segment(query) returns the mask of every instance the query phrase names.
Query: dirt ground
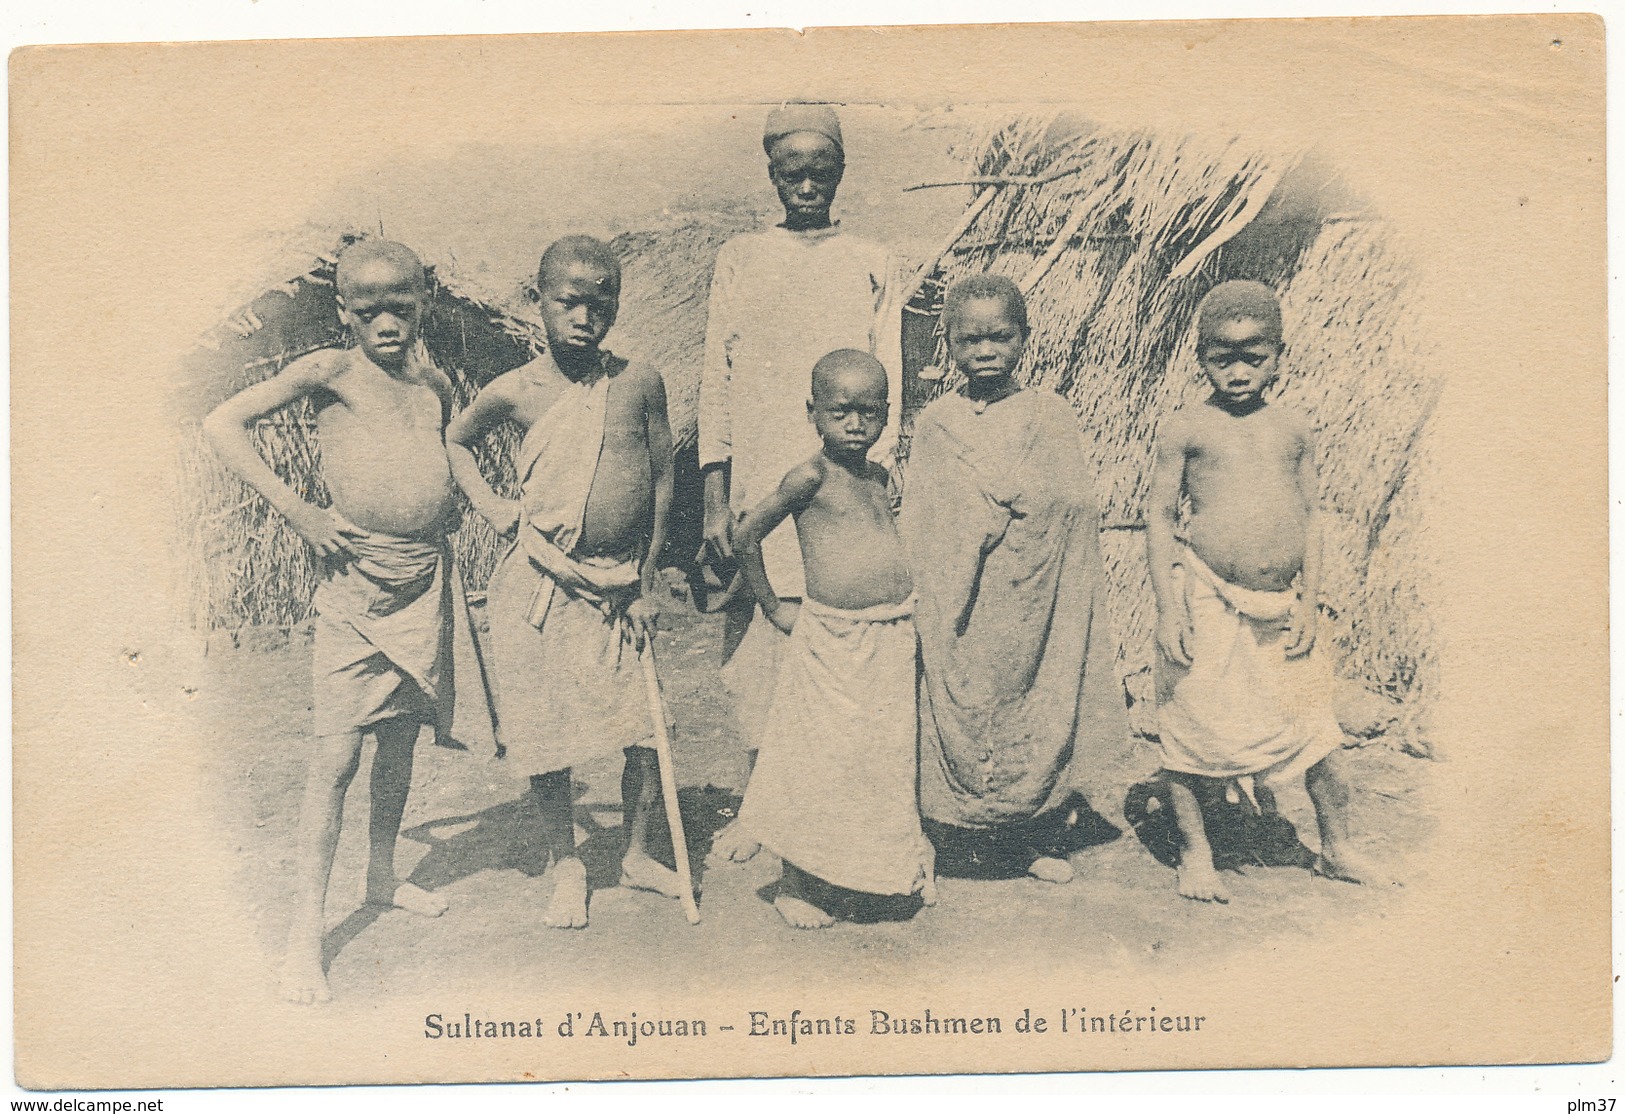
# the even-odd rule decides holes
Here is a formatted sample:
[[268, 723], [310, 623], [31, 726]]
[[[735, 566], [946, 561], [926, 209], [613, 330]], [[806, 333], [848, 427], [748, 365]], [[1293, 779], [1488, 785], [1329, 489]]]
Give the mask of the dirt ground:
[[[843, 924], [819, 933], [796, 932], [783, 925], [768, 902], [778, 863], [765, 854], [744, 865], [706, 864], [704, 852], [714, 831], [731, 818], [745, 774], [743, 750], [726, 717], [717, 672], [720, 624], [674, 599], [666, 603], [658, 651], [666, 699], [677, 725], [675, 751], [691, 856], [702, 886], [703, 923], [690, 928], [674, 902], [616, 887], [620, 764], [576, 771], [582, 794], [576, 809], [593, 891], [590, 928], [578, 933], [547, 929], [538, 917], [552, 886], [530, 832], [522, 778], [491, 761], [421, 743], [399, 849], [399, 868], [415, 882], [450, 898], [451, 910], [436, 920], [356, 908], [365, 861], [366, 765], [352, 787], [328, 901], [330, 982], [340, 1000], [365, 1008], [401, 993], [489, 979], [493, 970], [543, 986], [567, 972], [572, 982], [614, 979], [628, 960], [686, 971], [699, 983], [737, 971], [840, 970], [861, 962], [876, 977], [951, 978], [969, 954], [1044, 954], [1054, 948], [1085, 957], [1216, 958], [1279, 934], [1304, 937], [1332, 919], [1383, 917], [1407, 890], [1358, 887], [1314, 877], [1298, 866], [1274, 866], [1225, 875], [1234, 897], [1228, 906], [1204, 906], [1177, 897], [1173, 871], [1154, 856], [1155, 832], [1104, 830], [1075, 857], [1077, 881], [1059, 887], [1024, 878], [944, 877], [939, 903], [908, 920]], [[214, 785], [223, 826], [235, 841], [241, 898], [252, 906], [265, 956], [268, 994], [289, 918], [293, 834], [303, 777], [310, 704], [309, 642], [297, 632], [289, 640], [214, 641], [199, 708], [217, 739]], [[1398, 753], [1378, 742], [1345, 752], [1354, 781], [1351, 820], [1363, 850], [1400, 878], [1432, 832], [1431, 763]], [[1152, 744], [1143, 744], [1143, 775], [1156, 769]], [[1230, 849], [1244, 859], [1258, 849], [1245, 841]]]

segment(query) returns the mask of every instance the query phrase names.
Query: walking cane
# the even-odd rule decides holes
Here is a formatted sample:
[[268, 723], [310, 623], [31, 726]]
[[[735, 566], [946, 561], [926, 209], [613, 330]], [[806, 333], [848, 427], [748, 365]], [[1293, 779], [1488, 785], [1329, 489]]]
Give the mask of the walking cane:
[[679, 806], [677, 782], [665, 712], [653, 655], [653, 640], [651, 635], [645, 637], [645, 646], [637, 653], [643, 669], [664, 801], [669, 825], [684, 911], [690, 924], [699, 924], [700, 913], [696, 902], [685, 836]]

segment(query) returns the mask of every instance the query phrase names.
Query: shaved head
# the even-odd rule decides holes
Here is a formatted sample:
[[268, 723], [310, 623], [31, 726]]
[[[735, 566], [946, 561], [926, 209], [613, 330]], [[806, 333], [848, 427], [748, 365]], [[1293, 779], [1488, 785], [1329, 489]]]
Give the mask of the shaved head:
[[811, 387], [814, 398], [826, 397], [838, 383], [868, 387], [877, 386], [883, 398], [888, 392], [888, 383], [884, 366], [870, 354], [856, 349], [840, 349], [827, 354], [816, 363], [812, 371]]
[[426, 291], [427, 287], [423, 262], [409, 247], [393, 241], [368, 239], [356, 242], [342, 252], [337, 263], [335, 282], [339, 295], [344, 296], [353, 290], [358, 282], [364, 279], [368, 285], [400, 285], [409, 284], [419, 291]]
[[559, 239], [546, 249], [539, 263], [536, 282], [538, 288], [545, 288], [550, 278], [573, 264], [583, 264], [604, 272], [612, 291], [618, 295], [621, 284], [621, 268], [619, 260], [607, 244], [598, 239], [583, 235], [571, 235]]

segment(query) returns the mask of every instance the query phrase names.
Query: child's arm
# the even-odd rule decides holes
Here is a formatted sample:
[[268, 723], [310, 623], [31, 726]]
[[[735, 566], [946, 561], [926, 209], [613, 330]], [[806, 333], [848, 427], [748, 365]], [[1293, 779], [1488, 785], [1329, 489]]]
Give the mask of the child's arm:
[[203, 431], [222, 461], [263, 496], [313, 548], [321, 558], [351, 552], [349, 538], [362, 533], [334, 509], [314, 507], [282, 481], [258, 453], [250, 432], [257, 421], [327, 386], [331, 365], [323, 359], [308, 357], [295, 362], [279, 374], [243, 390], [214, 409], [203, 422]]
[[730, 505], [730, 489], [732, 449], [732, 414], [731, 369], [727, 350], [736, 329], [733, 292], [738, 284], [735, 241], [729, 240], [718, 252], [710, 289], [700, 388], [697, 441], [703, 482], [702, 561], [706, 553], [716, 560], [734, 557], [733, 517]]
[[703, 543], [717, 560], [734, 557], [734, 544], [732, 514], [729, 504], [730, 462], [726, 461], [705, 466], [703, 470]]
[[640, 596], [629, 605], [628, 614], [637, 648], [642, 649], [645, 639], [654, 635], [658, 614], [653, 598], [660, 557], [665, 546], [669, 513], [673, 497], [673, 440], [669, 424], [666, 394], [662, 377], [651, 368], [644, 394], [645, 403], [646, 441], [650, 456], [653, 504], [648, 547], [640, 570], [642, 589]]
[[1303, 565], [1298, 598], [1292, 615], [1292, 630], [1285, 653], [1290, 657], [1301, 657], [1312, 650], [1316, 638], [1322, 557], [1322, 532], [1316, 452], [1312, 431], [1305, 425], [1300, 431], [1300, 452], [1297, 474], [1300, 495], [1308, 512]]
[[795, 625], [796, 610], [783, 607], [768, 578], [760, 549], [761, 541], [787, 518], [806, 509], [822, 484], [824, 476], [819, 457], [792, 468], [775, 492], [745, 514], [734, 535], [735, 550], [746, 584], [750, 587], [768, 620], [780, 631], [788, 634]]
[[1183, 483], [1184, 466], [1189, 436], [1185, 416], [1176, 412], [1165, 420], [1159, 433], [1153, 477], [1148, 499], [1147, 552], [1150, 576], [1157, 604], [1157, 642], [1162, 652], [1172, 661], [1187, 666], [1191, 664], [1189, 650], [1190, 622], [1184, 598], [1174, 585], [1173, 566], [1176, 553], [1175, 529]]
[[491, 525], [500, 536], [511, 536], [516, 532], [520, 515], [520, 503], [500, 497], [484, 479], [471, 447], [514, 413], [514, 407], [503, 378], [499, 377], [480, 391], [472, 403], [451, 421], [446, 430], [446, 448], [452, 476], [474, 507]]
[[440, 400], [442, 410], [441, 421], [443, 429], [450, 422], [454, 407], [455, 389], [450, 377], [431, 362], [426, 362], [421, 365], [427, 384]]
[[899, 299], [908, 277], [896, 258], [887, 252], [882, 278], [884, 285], [878, 296], [879, 303], [872, 333], [872, 353], [885, 369], [888, 383], [889, 409], [882, 433], [868, 454], [870, 460], [878, 463], [890, 473], [896, 464], [900, 425], [904, 410], [904, 388], [902, 334], [903, 307]]

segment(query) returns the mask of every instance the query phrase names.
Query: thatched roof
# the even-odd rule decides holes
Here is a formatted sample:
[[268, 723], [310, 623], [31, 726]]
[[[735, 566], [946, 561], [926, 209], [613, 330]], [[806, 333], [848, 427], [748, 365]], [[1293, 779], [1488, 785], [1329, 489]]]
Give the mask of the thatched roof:
[[[347, 342], [338, 314], [334, 278], [337, 253], [363, 236], [351, 233], [338, 235], [329, 250], [316, 251], [301, 261], [303, 268], [281, 276], [204, 335], [181, 369], [176, 385], [176, 405], [182, 417], [195, 420], [242, 388], [272, 375], [302, 355]], [[427, 353], [444, 371], [464, 371], [476, 386], [531, 359], [542, 343], [540, 328], [465, 290], [457, 279], [432, 266], [427, 267], [431, 300], [420, 331]]]
[[757, 217], [746, 211], [690, 216], [664, 229], [623, 233], [610, 243], [623, 265], [623, 308], [610, 341], [617, 350], [653, 363], [661, 372], [666, 384], [673, 433], [680, 449], [695, 443], [699, 390], [710, 283], [717, 254], [724, 241], [757, 225]]

